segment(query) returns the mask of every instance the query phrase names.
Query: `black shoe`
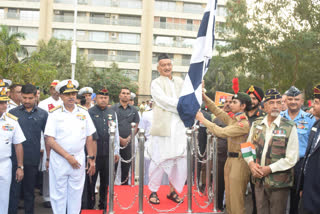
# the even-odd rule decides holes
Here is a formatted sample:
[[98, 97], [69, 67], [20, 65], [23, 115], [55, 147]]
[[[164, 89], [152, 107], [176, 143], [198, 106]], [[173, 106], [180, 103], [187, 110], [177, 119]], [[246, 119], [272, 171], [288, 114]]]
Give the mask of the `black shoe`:
[[43, 206], [46, 208], [51, 208], [51, 204], [50, 201], [45, 201], [47, 202], [43, 202]]

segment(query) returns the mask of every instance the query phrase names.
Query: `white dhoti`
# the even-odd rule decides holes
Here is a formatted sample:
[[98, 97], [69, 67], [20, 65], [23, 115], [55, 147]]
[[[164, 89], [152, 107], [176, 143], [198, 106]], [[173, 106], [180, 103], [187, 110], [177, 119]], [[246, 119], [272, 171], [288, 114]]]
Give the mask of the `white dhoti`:
[[80, 169], [73, 169], [66, 159], [61, 156], [52, 150], [51, 150], [49, 170], [50, 195], [50, 199], [52, 208], [54, 214], [61, 214], [65, 213], [72, 214], [79, 214], [81, 210], [81, 202], [83, 190], [85, 179], [85, 155], [84, 151], [74, 155], [75, 158], [81, 165]]
[[10, 158], [6, 158], [2, 160], [0, 160], [0, 190], [1, 188], [0, 195], [0, 213], [8, 213], [9, 197], [10, 188], [12, 175], [12, 163]]
[[187, 176], [187, 161], [186, 157], [187, 151], [187, 141], [185, 132], [186, 130], [183, 123], [177, 114], [172, 114], [171, 121], [171, 136], [169, 137], [152, 136], [152, 138], [149, 152], [151, 157], [151, 161], [149, 171], [149, 189], [153, 192], [157, 192], [161, 184], [163, 173], [165, 172], [168, 176], [169, 181], [179, 193], [181, 193], [185, 184]]

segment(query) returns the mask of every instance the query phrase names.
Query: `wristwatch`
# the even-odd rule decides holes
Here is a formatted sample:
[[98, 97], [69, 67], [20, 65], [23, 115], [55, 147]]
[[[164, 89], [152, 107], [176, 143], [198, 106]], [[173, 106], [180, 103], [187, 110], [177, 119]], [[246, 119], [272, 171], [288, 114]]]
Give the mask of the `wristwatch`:
[[95, 159], [95, 156], [89, 156], [88, 154], [87, 158], [93, 160]]
[[19, 166], [16, 168], [19, 168], [23, 170], [24, 170], [24, 166]]

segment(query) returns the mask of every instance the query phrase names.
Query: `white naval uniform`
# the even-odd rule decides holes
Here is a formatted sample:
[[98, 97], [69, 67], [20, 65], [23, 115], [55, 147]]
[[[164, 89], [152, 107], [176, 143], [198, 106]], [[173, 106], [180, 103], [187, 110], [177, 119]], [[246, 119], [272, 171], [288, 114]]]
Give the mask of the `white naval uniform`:
[[7, 108], [7, 112], [8, 112], [12, 109], [18, 107], [19, 105], [14, 102], [14, 101], [10, 99], [8, 102]]
[[69, 214], [79, 214], [81, 207], [81, 201], [85, 178], [85, 156], [84, 149], [87, 137], [92, 135], [96, 130], [88, 111], [83, 108], [76, 105], [72, 112], [67, 111], [63, 105], [62, 105], [51, 112], [48, 118], [45, 130], [45, 136], [54, 137], [56, 142], [67, 152], [72, 155], [81, 165], [80, 169], [73, 169], [67, 160], [53, 150], [50, 153], [49, 172], [50, 194], [50, 198], [52, 209], [54, 214], [62, 214], [67, 212]]
[[[149, 189], [153, 192], [157, 192], [161, 184], [163, 173], [167, 174], [170, 182], [179, 193], [182, 192], [187, 176], [187, 161], [186, 157], [187, 151], [187, 146], [186, 129], [177, 112], [177, 107], [179, 95], [175, 88], [178, 81], [174, 79], [164, 78], [161, 76], [154, 80], [151, 85], [151, 94], [155, 102], [155, 104], [165, 111], [170, 112], [171, 117], [170, 121], [157, 121], [157, 123], [167, 124], [170, 128], [170, 136], [161, 136], [153, 135], [151, 145], [150, 147], [151, 161], [149, 169]], [[162, 77], [170, 89], [171, 96], [167, 95], [161, 86], [161, 77]], [[151, 129], [151, 135], [152, 133], [152, 127]], [[154, 117], [156, 116], [154, 112]]]
[[[43, 171], [43, 198], [45, 202], [46, 202], [50, 201], [49, 186], [49, 174], [46, 169], [46, 165], [45, 167], [47, 156], [46, 151], [44, 143], [43, 133], [42, 132], [41, 141], [41, 149], [43, 149], [44, 150], [41, 164], [40, 165], [40, 170]], [[63, 103], [60, 97], [59, 98], [58, 100], [53, 99], [52, 96], [51, 96], [46, 99], [40, 102], [38, 106], [49, 113], [50, 110], [58, 106], [63, 104]]]
[[9, 198], [9, 194], [11, 182], [12, 172], [12, 163], [10, 158], [12, 153], [12, 144], [20, 144], [26, 140], [24, 135], [19, 124], [15, 119], [11, 118], [9, 113], [4, 113], [0, 118], [0, 176], [0, 213], [8, 213]]

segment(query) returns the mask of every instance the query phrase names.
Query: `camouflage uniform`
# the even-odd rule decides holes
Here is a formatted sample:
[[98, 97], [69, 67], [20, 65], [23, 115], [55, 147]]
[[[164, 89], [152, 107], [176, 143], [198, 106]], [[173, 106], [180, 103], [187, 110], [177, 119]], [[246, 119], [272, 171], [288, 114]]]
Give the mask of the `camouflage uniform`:
[[[284, 118], [279, 115], [270, 126], [267, 126], [267, 117], [258, 119], [253, 123], [248, 140], [254, 144], [256, 148], [256, 163], [262, 166], [269, 166], [271, 170], [271, 173], [261, 179], [253, 178], [253, 183], [255, 183], [255, 188], [257, 211], [258, 214], [263, 213], [269, 214], [270, 213], [275, 214], [279, 213], [280, 214], [285, 213], [289, 192], [294, 180], [293, 173], [293, 167], [298, 159], [299, 149], [297, 131], [294, 123]], [[251, 156], [251, 160], [245, 160], [249, 163], [253, 160]]]
[[212, 133], [218, 137], [227, 138], [228, 148], [228, 157], [224, 169], [225, 191], [227, 212], [230, 214], [245, 214], [245, 207], [244, 205], [246, 188], [250, 178], [250, 172], [249, 168], [247, 164], [242, 157], [240, 146], [240, 144], [245, 142], [250, 129], [249, 121], [244, 113], [238, 115], [234, 115], [231, 117], [225, 112], [219, 108], [207, 97], [204, 98], [210, 111], [218, 118], [227, 125], [224, 129], [211, 122], [206, 119], [203, 123]]

